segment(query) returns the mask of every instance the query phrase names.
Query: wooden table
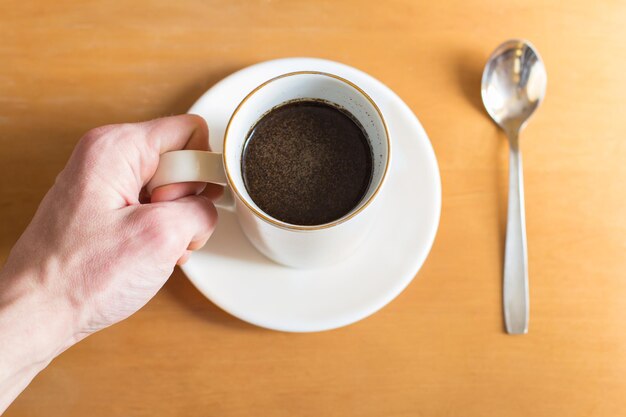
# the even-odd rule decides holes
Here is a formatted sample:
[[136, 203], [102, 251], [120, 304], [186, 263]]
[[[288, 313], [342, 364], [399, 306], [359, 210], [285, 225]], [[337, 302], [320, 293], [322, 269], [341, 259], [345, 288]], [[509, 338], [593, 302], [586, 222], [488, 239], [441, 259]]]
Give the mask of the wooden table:
[[[178, 270], [157, 297], [131, 319], [86, 339], [53, 362], [7, 411], [6, 416], [282, 416], [569, 417], [626, 415], [626, 82], [626, 2], [621, 1], [465, 0], [435, 1], [163, 1], [3, 1], [0, 16], [0, 219], [0, 261], [5, 258], [83, 132], [94, 126], [185, 112], [198, 96], [223, 76], [248, 65], [276, 57], [313, 56], [341, 61], [367, 71], [399, 93], [420, 118], [433, 143], [442, 174], [443, 204], [440, 227], [433, 250], [415, 281], [395, 301], [370, 318], [343, 329], [316, 334], [286, 334], [255, 328], [228, 315], [209, 303]], [[548, 72], [548, 97], [523, 135], [531, 295], [530, 334], [519, 337], [505, 336], [501, 317], [501, 283], [507, 179], [507, 143], [482, 109], [479, 92], [481, 71], [488, 55], [500, 42], [511, 37], [530, 38], [542, 53]]]

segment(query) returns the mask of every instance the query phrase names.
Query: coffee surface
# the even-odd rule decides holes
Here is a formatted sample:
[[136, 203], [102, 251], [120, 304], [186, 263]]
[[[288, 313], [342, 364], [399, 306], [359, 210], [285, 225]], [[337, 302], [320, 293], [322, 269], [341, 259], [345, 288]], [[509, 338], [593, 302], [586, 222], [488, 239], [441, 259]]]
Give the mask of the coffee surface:
[[352, 117], [334, 106], [319, 101], [298, 101], [285, 104], [272, 110], [260, 119], [250, 132], [247, 139], [242, 160], [242, 168], [246, 189], [255, 203], [268, 215], [284, 222], [297, 225], [319, 225], [339, 219], [351, 211], [361, 200], [368, 188], [372, 174], [372, 154], [366, 135]]

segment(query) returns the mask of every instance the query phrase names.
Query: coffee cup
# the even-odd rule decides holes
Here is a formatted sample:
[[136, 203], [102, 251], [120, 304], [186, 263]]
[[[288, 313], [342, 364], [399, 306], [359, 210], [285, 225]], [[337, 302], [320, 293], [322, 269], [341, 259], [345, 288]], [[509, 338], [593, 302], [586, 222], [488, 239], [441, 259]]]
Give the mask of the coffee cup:
[[[147, 187], [149, 192], [160, 186], [180, 182], [207, 182], [227, 186], [225, 197], [216, 204], [234, 212], [244, 233], [252, 244], [263, 254], [278, 263], [297, 268], [310, 268], [336, 263], [350, 256], [367, 237], [368, 232], [376, 222], [377, 210], [389, 170], [391, 157], [391, 143], [384, 117], [372, 98], [355, 84], [341, 77], [327, 73], [312, 71], [300, 71], [281, 75], [264, 82], [249, 93], [235, 109], [225, 130], [222, 153], [191, 150], [172, 151], [161, 155], [158, 167]], [[371, 177], [361, 199], [351, 210], [341, 217], [322, 224], [309, 225], [288, 223], [271, 216], [257, 205], [246, 188], [242, 164], [246, 142], [252, 128], [268, 113], [282, 105], [299, 100], [313, 100], [331, 104], [349, 114], [362, 128], [371, 149]]]

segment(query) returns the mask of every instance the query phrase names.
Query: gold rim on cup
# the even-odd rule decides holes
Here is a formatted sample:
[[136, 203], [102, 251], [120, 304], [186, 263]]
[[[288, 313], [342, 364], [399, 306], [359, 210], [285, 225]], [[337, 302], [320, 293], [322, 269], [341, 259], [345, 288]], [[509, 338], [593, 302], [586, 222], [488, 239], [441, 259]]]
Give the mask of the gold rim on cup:
[[[297, 71], [279, 75], [264, 82], [251, 91], [239, 104], [231, 115], [224, 134], [223, 149], [223, 165], [231, 188], [240, 200], [258, 217], [271, 224], [284, 229], [303, 231], [311, 231], [324, 229], [336, 226], [349, 220], [365, 209], [373, 200], [379, 192], [388, 174], [391, 151], [391, 145], [387, 125], [380, 109], [368, 94], [355, 84], [348, 80], [333, 74], [317, 71]], [[292, 76], [305, 74], [316, 75], [320, 75], [332, 78], [342, 82], [352, 87], [368, 100], [378, 114], [383, 125], [385, 136], [387, 143], [387, 157], [385, 163], [384, 171], [380, 181], [373, 193], [361, 207], [345, 216], [331, 222], [313, 226], [295, 225], [283, 222], [273, 218], [249, 204], [233, 184], [232, 177], [226, 159], [227, 141], [230, 128], [233, 120], [238, 112], [248, 99], [261, 89], [270, 83], [280, 79]]]

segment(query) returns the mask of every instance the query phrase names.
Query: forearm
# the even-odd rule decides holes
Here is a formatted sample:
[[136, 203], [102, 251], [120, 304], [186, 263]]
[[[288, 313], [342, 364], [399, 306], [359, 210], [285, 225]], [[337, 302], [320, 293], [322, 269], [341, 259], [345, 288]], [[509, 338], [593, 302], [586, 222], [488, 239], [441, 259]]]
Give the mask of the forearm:
[[36, 271], [18, 271], [7, 266], [0, 273], [0, 414], [6, 409], [36, 375], [49, 364], [52, 359], [73, 344], [76, 339], [74, 332], [74, 315], [65, 300], [50, 295], [43, 285], [38, 285]]

